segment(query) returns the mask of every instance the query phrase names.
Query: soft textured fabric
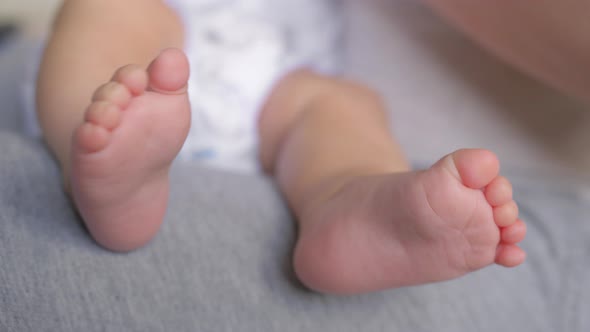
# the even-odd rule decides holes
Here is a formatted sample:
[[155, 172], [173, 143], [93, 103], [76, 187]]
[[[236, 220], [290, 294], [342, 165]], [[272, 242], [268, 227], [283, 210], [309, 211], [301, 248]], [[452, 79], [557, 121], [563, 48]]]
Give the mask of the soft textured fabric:
[[86, 232], [61, 188], [57, 167], [42, 144], [16, 133], [18, 114], [14, 113], [15, 93], [8, 93], [17, 77], [13, 63], [0, 56], [0, 318], [0, 332], [66, 331], [407, 331], [548, 331], [587, 332], [590, 328], [590, 267], [590, 222], [590, 192], [585, 176], [570, 165], [585, 169], [588, 144], [584, 138], [587, 116], [578, 105], [504, 66], [449, 29], [414, 0], [367, 0], [350, 2], [347, 61], [348, 75], [362, 79], [382, 91], [392, 110], [392, 125], [411, 159], [426, 164], [457, 147], [480, 146], [491, 148], [501, 156], [504, 173], [514, 182], [516, 198], [521, 208], [521, 217], [528, 222], [529, 234], [523, 245], [528, 252], [528, 262], [514, 270], [492, 267], [454, 281], [351, 297], [324, 296], [308, 292], [297, 283], [289, 264], [296, 228], [271, 179], [260, 176], [242, 176], [204, 169], [194, 164], [180, 162], [173, 168], [171, 205], [161, 232], [149, 246], [128, 255], [113, 254], [97, 247]]
[[23, 83], [26, 69], [29, 65], [29, 61], [23, 61], [23, 57], [30, 52], [36, 43], [26, 42], [21, 41], [18, 35], [13, 35], [6, 38], [0, 46], [0, 130], [8, 130], [22, 132], [23, 126], [23, 117], [25, 108], [22, 102]]
[[306, 291], [297, 282], [289, 265], [296, 228], [270, 180], [263, 177], [233, 175], [199, 168], [190, 164], [177, 164], [172, 173], [172, 191], [170, 208], [161, 232], [149, 246], [129, 254], [113, 254], [97, 247], [85, 231], [60, 186], [58, 170], [41, 143], [3, 132], [0, 140], [0, 331], [325, 331], [585, 331], [589, 329], [590, 292], [587, 281], [590, 276], [590, 267], [587, 263], [590, 250], [589, 198], [578, 191], [522, 174], [512, 174], [523, 217], [529, 222], [529, 235], [524, 245], [529, 254], [528, 263], [514, 270], [492, 267], [454, 281], [351, 297], [323, 296]]
[[524, 217], [529, 223], [529, 236], [524, 246], [529, 252], [529, 262], [514, 270], [492, 267], [454, 281], [360, 296], [344, 297], [323, 296], [306, 291], [295, 280], [290, 265], [290, 256], [295, 234], [293, 223], [269, 178], [233, 175], [202, 169], [190, 164], [177, 165], [173, 170], [171, 205], [162, 231], [150, 246], [130, 254], [114, 254], [98, 248], [88, 236], [61, 189], [57, 169], [41, 144], [13, 135], [0, 133], [0, 331], [305, 331], [588, 331], [590, 323], [586, 314], [590, 309], [589, 266], [586, 262], [590, 249], [589, 198], [573, 190], [517, 174], [515, 186]]

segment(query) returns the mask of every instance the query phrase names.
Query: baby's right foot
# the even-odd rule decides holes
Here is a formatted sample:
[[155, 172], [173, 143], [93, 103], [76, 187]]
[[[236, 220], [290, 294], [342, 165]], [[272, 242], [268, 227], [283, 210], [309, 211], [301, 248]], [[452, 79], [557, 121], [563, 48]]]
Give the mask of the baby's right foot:
[[190, 108], [186, 90], [189, 71], [188, 62], [181, 50], [169, 49], [162, 52], [152, 63], [147, 71], [133, 65], [120, 68], [111, 81], [97, 89], [86, 112], [84, 123], [79, 126], [74, 134], [71, 155], [71, 184], [72, 194], [78, 210], [95, 240], [103, 246], [114, 251], [129, 251], [146, 244], [156, 233], [163, 219], [167, 206], [169, 183], [168, 177], [169, 167], [181, 148], [188, 133], [190, 122]]
[[299, 240], [295, 252], [295, 269], [302, 281], [312, 288], [329, 293], [351, 294], [453, 279], [494, 263], [510, 267], [520, 265], [525, 260], [525, 252], [516, 245], [525, 238], [526, 226], [518, 217], [518, 208], [512, 197], [512, 188], [509, 182], [499, 175], [499, 161], [489, 150], [457, 150], [426, 170], [422, 171], [358, 177], [348, 182], [337, 192], [328, 197], [321, 203], [310, 207], [302, 217]]

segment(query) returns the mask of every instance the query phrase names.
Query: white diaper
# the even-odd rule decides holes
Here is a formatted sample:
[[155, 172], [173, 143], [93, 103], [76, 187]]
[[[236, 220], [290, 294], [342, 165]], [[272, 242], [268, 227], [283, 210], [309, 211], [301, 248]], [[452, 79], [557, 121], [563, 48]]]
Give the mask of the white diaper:
[[192, 108], [192, 124], [190, 133], [179, 157], [185, 159], [198, 160], [209, 165], [237, 171], [253, 171], [258, 169], [257, 150], [257, 120], [260, 109], [272, 87], [284, 74], [298, 67], [309, 67], [325, 73], [334, 73], [338, 67], [338, 55], [343, 53], [338, 49], [341, 27], [341, 5], [338, 0], [169, 0], [170, 4], [180, 12], [186, 26], [186, 50], [191, 66], [191, 74], [189, 82], [189, 92]]
[[[191, 130], [179, 156], [180, 159], [195, 160], [213, 166], [230, 170], [251, 172], [259, 169], [257, 154], [257, 120], [260, 109], [272, 87], [287, 72], [299, 67], [308, 67], [324, 73], [335, 73], [339, 66], [340, 44], [339, 40], [342, 23], [342, 13], [340, 0], [168, 0], [169, 4], [178, 11], [184, 22], [186, 34], [186, 50], [191, 67], [189, 89], [192, 111]], [[27, 131], [34, 136], [40, 133], [34, 110], [36, 65], [22, 86]], [[40, 52], [35, 52], [35, 63], [40, 59]]]

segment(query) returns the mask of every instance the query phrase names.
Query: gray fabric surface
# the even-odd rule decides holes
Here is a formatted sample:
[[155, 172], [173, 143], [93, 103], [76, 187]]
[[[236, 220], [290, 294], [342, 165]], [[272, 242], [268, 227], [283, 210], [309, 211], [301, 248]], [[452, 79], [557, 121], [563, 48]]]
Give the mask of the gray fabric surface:
[[0, 331], [384, 331], [587, 331], [590, 326], [586, 313], [590, 310], [590, 291], [587, 286], [590, 270], [588, 265], [590, 226], [586, 219], [590, 212], [588, 195], [561, 186], [516, 174], [515, 190], [525, 219], [529, 222], [529, 236], [524, 245], [530, 254], [526, 265], [513, 270], [491, 267], [455, 281], [352, 297], [323, 296], [306, 291], [295, 281], [290, 265], [290, 253], [294, 240], [295, 228], [271, 181], [263, 177], [240, 176], [202, 169], [190, 164], [176, 165], [173, 171], [171, 205], [162, 231], [148, 247], [130, 254], [114, 254], [98, 248], [86, 234], [60, 187], [58, 170], [41, 144], [14, 134], [0, 133]]
[[526, 264], [514, 270], [492, 267], [454, 281], [351, 297], [323, 296], [306, 291], [296, 281], [289, 265], [296, 228], [270, 179], [235, 175], [200, 168], [191, 164], [177, 164], [173, 170], [171, 205], [162, 231], [148, 247], [125, 256], [101, 250], [89, 238], [60, 187], [58, 170], [41, 142], [19, 136], [18, 82], [25, 48], [14, 48], [12, 53], [0, 53], [0, 331], [402, 331], [589, 331], [589, 278], [590, 194], [585, 177], [576, 172], [588, 165], [586, 118], [577, 104], [502, 65], [453, 32], [413, 0], [370, 0], [351, 2], [349, 73], [381, 90], [393, 110], [393, 126], [411, 159], [430, 162], [457, 147], [480, 146], [491, 148], [500, 155], [506, 175], [515, 183], [515, 195], [530, 231], [524, 246], [530, 256]]
[[0, 46], [0, 130], [7, 130], [18, 131], [22, 126], [22, 121], [20, 109], [22, 108], [20, 96], [20, 84], [24, 81], [20, 78], [25, 71], [23, 67], [25, 66], [25, 62], [23, 62], [22, 57], [26, 52], [24, 43], [17, 41], [16, 36], [7, 39]]

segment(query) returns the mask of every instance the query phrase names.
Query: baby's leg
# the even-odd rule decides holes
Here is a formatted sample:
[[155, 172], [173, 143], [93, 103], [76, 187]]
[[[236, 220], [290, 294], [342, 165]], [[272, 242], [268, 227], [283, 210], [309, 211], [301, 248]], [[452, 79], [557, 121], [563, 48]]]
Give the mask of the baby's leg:
[[428, 4], [443, 16], [447, 18], [473, 39], [507, 61], [534, 76], [570, 94], [590, 103], [590, 46], [588, 42], [588, 21], [587, 16], [590, 9], [590, 0], [541, 0], [532, 2], [506, 1], [499, 3], [492, 1], [451, 0], [427, 0]]
[[[38, 114], [45, 139], [61, 165], [65, 184], [70, 190], [77, 207], [94, 238], [102, 245], [113, 250], [130, 250], [142, 245], [152, 238], [161, 223], [167, 202], [168, 168], [186, 137], [189, 124], [188, 100], [184, 91], [189, 71], [186, 59], [180, 51], [168, 50], [154, 60], [165, 46], [182, 47], [182, 28], [174, 13], [160, 1], [144, 0], [123, 1], [66, 1], [58, 16], [42, 62], [38, 84]], [[120, 67], [129, 63], [138, 65]], [[148, 70], [144, 69], [154, 59]]]
[[390, 135], [384, 110], [379, 98], [372, 92], [356, 84], [322, 77], [301, 70], [285, 78], [275, 89], [261, 115], [260, 128], [262, 141], [261, 158], [265, 167], [276, 175], [280, 186], [298, 219], [299, 235], [294, 260], [296, 273], [307, 286], [320, 291], [336, 293], [357, 293], [451, 279], [494, 263], [506, 266], [516, 266], [523, 262], [525, 254], [516, 244], [524, 238], [525, 224], [517, 219], [518, 208], [512, 198], [511, 184], [499, 174], [498, 160], [491, 152], [483, 150], [460, 150], [443, 158], [428, 170], [411, 172], [399, 146]]

